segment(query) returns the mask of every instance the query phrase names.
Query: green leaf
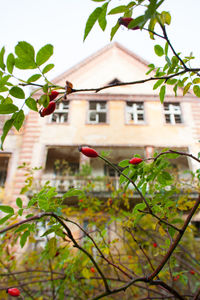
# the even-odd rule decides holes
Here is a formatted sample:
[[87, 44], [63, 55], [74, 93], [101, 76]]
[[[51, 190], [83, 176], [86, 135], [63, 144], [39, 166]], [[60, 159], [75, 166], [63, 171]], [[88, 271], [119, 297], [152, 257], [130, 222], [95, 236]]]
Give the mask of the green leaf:
[[120, 26], [118, 20], [116, 24], [114, 27], [112, 27], [111, 31], [110, 40], [111, 42], [115, 34], [119, 28]]
[[22, 208], [18, 210], [18, 215], [22, 216], [23, 212], [23, 209]]
[[118, 6], [112, 9], [111, 10], [108, 14], [109, 15], [118, 14], [119, 13], [123, 13], [127, 10], [127, 6], [125, 5], [122, 5]]
[[142, 16], [144, 15], [140, 16], [131, 21], [128, 25], [129, 30], [130, 29], [136, 27], [137, 26], [141, 27], [139, 26], [143, 26], [144, 22], [144, 16]]
[[36, 99], [34, 99], [30, 97], [26, 99], [25, 102], [27, 106], [28, 107], [32, 110], [34, 111], [38, 111], [37, 104], [35, 100]]
[[25, 94], [23, 90], [24, 89], [22, 89], [17, 86], [15, 86], [11, 88], [9, 92], [10, 94], [11, 95], [16, 98], [20, 99], [24, 99], [25, 98]]
[[149, 23], [149, 26], [148, 26], [150, 38], [154, 40], [154, 33], [151, 31], [154, 31], [154, 28], [157, 22], [157, 18], [155, 17], [151, 18], [151, 19]]
[[84, 35], [84, 39], [82, 40], [85, 40], [95, 23], [98, 19], [102, 11], [102, 8], [101, 7], [97, 7], [90, 15], [86, 23]]
[[144, 203], [138, 203], [140, 204], [136, 204], [133, 210], [133, 214], [135, 214], [139, 211], [137, 210], [144, 210], [146, 206], [146, 204]]
[[9, 131], [13, 125], [14, 121], [12, 118], [8, 120], [4, 123], [3, 130], [3, 134], [1, 136], [1, 150], [3, 150], [3, 144], [6, 137]]
[[6, 64], [8, 72], [12, 74], [15, 63], [15, 59], [13, 54], [11, 53], [10, 53], [7, 58]]
[[25, 231], [21, 237], [20, 241], [20, 245], [22, 249], [23, 248], [26, 242], [28, 237], [29, 237], [30, 233], [30, 231], [26, 230], [28, 231]]
[[103, 2], [107, 0], [92, 0], [90, 1], [97, 2]]
[[22, 126], [23, 122], [24, 122], [25, 116], [23, 111], [21, 108], [21, 110], [13, 115], [14, 122], [13, 124], [15, 128], [19, 131]]
[[160, 90], [159, 96], [160, 98], [160, 102], [163, 103], [164, 101], [166, 89], [166, 87], [167, 86], [163, 85]]
[[5, 51], [5, 47], [3, 47], [0, 52], [0, 68], [5, 71], [4, 57]]
[[166, 11], [162, 11], [161, 14], [161, 20], [164, 26], [164, 24], [170, 25], [171, 21], [171, 17], [170, 13]]
[[166, 41], [164, 52], [167, 57], [168, 51], [168, 43]]
[[200, 82], [200, 78], [197, 78], [193, 79], [193, 84], [199, 84]]
[[31, 225], [32, 224], [23, 224], [19, 226], [15, 231], [15, 233], [24, 231], [25, 229], [29, 229]]
[[199, 97], [200, 97], [200, 87], [198, 85], [194, 85], [193, 87], [193, 91], [196, 96]]
[[162, 47], [159, 45], [155, 45], [154, 48], [154, 50], [157, 56], [163, 56], [164, 55], [164, 51]]
[[48, 243], [49, 249], [49, 251], [48, 251], [51, 257], [54, 257], [56, 253], [57, 249], [57, 241], [55, 237], [54, 237], [50, 239]]
[[188, 92], [192, 83], [190, 81], [189, 84], [188, 82], [184, 88], [183, 92], [183, 96]]
[[172, 63], [168, 56], [166, 55], [165, 54], [165, 59], [169, 67], [173, 64]]
[[53, 54], [53, 46], [50, 44], [46, 44], [48, 45], [43, 46], [38, 52], [36, 56], [36, 64], [39, 66], [45, 63]]
[[15, 47], [15, 53], [18, 57], [16, 58], [15, 63], [16, 67], [20, 69], [32, 69], [37, 68], [37, 66], [35, 62], [35, 53], [34, 49], [32, 45], [24, 41], [20, 41], [22, 42], [18, 42], [18, 43]]
[[127, 159], [123, 160], [117, 164], [119, 165], [117, 166], [123, 167], [127, 167], [129, 164], [129, 160]]
[[160, 79], [154, 84], [153, 89], [154, 90], [158, 88], [158, 87], [164, 83], [165, 79]]
[[103, 31], [105, 30], [107, 23], [106, 19], [106, 15], [108, 4], [109, 3], [105, 3], [102, 7], [102, 11], [100, 15], [99, 16], [98, 21], [99, 25]]
[[10, 103], [11, 104], [0, 104], [0, 114], [8, 114], [16, 112], [18, 109], [19, 108], [15, 105]]
[[0, 225], [1, 225], [6, 222], [9, 218], [13, 216], [13, 214], [9, 214], [4, 217], [0, 219]]
[[166, 82], [166, 84], [170, 85], [174, 85], [177, 81], [177, 79], [168, 79]]
[[1, 205], [0, 206], [0, 210], [5, 213], [10, 214], [14, 215], [12, 214], [14, 214], [14, 210], [11, 206]]
[[44, 74], [48, 72], [52, 69], [54, 68], [54, 64], [49, 64], [47, 65], [46, 65], [42, 71], [43, 75]]
[[82, 190], [79, 190], [77, 189], [72, 188], [66, 192], [63, 196], [63, 199], [67, 197], [77, 196], [82, 197], [84, 197], [85, 194], [84, 193]]
[[32, 75], [31, 77], [29, 77], [27, 81], [28, 83], [37, 81], [40, 77], [41, 78], [42, 75], [40, 74], [36, 74]]
[[[121, 175], [120, 176], [119, 183], [120, 185], [124, 182], [128, 180], [125, 176]], [[125, 175], [128, 175], [130, 170], [128, 169], [130, 168], [126, 168], [125, 171], [124, 169], [122, 173]]]

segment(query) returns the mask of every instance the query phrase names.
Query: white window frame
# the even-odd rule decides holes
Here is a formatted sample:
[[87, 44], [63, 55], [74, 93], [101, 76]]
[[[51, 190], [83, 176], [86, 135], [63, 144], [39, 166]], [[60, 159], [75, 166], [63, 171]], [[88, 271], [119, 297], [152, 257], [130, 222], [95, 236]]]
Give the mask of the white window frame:
[[[88, 118], [88, 123], [91, 124], [103, 124], [107, 123], [107, 111], [108, 113], [107, 105], [107, 101], [89, 101]], [[99, 113], [105, 113], [105, 122], [99, 122]], [[96, 103], [96, 110], [94, 109], [90, 109], [90, 103], [92, 102]], [[95, 114], [95, 120], [90, 120], [90, 116], [92, 113]], [[101, 108], [101, 104], [104, 103], [105, 103], [105, 108]]]
[[[60, 102], [56, 104], [56, 108], [52, 115], [51, 114], [50, 123], [56, 123], [54, 124], [62, 123], [66, 123], [68, 122], [69, 114], [69, 101], [63, 101], [61, 102]], [[56, 115], [56, 122], [53, 121], [53, 117], [55, 117]], [[64, 120], [67, 113], [67, 121]], [[65, 108], [64, 109], [64, 104], [68, 106]]]
[[[130, 101], [126, 101], [126, 123], [129, 124], [144, 124], [145, 122], [144, 104], [144, 102], [138, 102]], [[138, 115], [141, 114], [143, 115], [143, 120], [139, 120]], [[142, 104], [143, 105], [143, 109], [139, 109], [138, 106]], [[128, 106], [128, 103], [132, 103], [132, 106]], [[131, 118], [131, 113], [133, 116], [133, 121]]]
[[[165, 103], [163, 106], [164, 110], [165, 122], [167, 124], [173, 124], [171, 125], [181, 124], [183, 123], [181, 107], [179, 103]], [[180, 116], [180, 120], [181, 120], [180, 122], [176, 122], [175, 118], [175, 114], [176, 115]], [[166, 115], [169, 115], [170, 121], [171, 122], [167, 122], [166, 119]], [[167, 110], [166, 111], [165, 105], [167, 105], [169, 109]]]

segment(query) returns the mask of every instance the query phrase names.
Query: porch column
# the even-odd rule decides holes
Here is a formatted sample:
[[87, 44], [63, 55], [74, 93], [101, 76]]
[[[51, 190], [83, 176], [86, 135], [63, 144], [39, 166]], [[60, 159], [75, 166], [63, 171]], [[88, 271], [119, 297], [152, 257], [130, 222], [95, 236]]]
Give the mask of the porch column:
[[145, 146], [145, 157], [148, 158], [153, 157], [154, 151], [154, 147], [152, 146]]

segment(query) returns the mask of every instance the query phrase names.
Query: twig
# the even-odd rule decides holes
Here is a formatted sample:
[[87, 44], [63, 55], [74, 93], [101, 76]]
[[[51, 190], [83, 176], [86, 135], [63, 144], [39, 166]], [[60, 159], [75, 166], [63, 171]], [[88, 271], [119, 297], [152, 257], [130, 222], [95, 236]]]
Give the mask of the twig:
[[173, 153], [178, 154], [183, 156], [187, 156], [195, 160], [200, 163], [200, 159], [199, 159], [193, 155], [185, 152], [178, 151], [172, 150], [167, 150], [169, 151], [162, 152], [157, 155], [157, 156], [145, 159], [146, 160], [152, 160], [156, 161], [160, 156], [167, 154]]

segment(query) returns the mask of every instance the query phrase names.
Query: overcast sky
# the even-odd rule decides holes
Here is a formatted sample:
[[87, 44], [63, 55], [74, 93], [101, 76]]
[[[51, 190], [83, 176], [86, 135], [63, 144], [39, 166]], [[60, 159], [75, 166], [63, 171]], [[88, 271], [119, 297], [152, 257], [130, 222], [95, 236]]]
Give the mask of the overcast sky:
[[[104, 33], [96, 25], [83, 44], [84, 27], [88, 17], [95, 7], [103, 4], [89, 0], [1, 0], [1, 5], [0, 20], [1, 24], [0, 29], [0, 47], [5, 46], [8, 52], [13, 50], [18, 41], [24, 40], [32, 44], [37, 50], [45, 44], [50, 43], [54, 45], [54, 55], [50, 62], [56, 64], [55, 68], [49, 75], [51, 79], [63, 72], [106, 45], [110, 43], [110, 30], [115, 24], [118, 16], [109, 16], [108, 27]], [[170, 11], [172, 16], [172, 26], [169, 27], [169, 37], [173, 44], [176, 50], [188, 55], [192, 50], [197, 59], [196, 64], [200, 62], [200, 45], [199, 36], [200, 20], [199, 16], [200, 8], [200, 0], [166, 0], [163, 9]], [[159, 63], [159, 59], [154, 59], [154, 53], [153, 48], [154, 42], [149, 39], [147, 32], [135, 31], [120, 28], [113, 40], [120, 43], [127, 48], [148, 61]], [[124, 0], [112, 0], [113, 4], [119, 5], [124, 4]], [[157, 38], [156, 43], [161, 42]]]

